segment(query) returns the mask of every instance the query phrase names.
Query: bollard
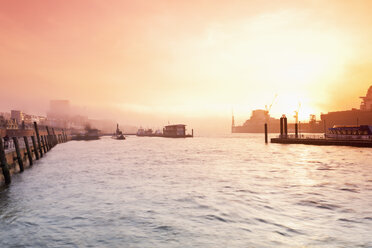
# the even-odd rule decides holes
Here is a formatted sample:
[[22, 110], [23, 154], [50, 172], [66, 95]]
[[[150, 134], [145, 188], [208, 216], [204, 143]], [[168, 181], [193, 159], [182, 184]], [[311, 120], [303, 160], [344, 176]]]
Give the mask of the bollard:
[[286, 139], [288, 135], [287, 121], [287, 117], [285, 117], [283, 118], [284, 122], [284, 133]]
[[37, 148], [35, 137], [36, 136], [31, 136], [31, 138], [33, 146], [33, 151], [35, 154], [35, 156], [36, 160], [39, 160], [39, 154]]
[[268, 134], [267, 123], [264, 124], [265, 139], [265, 142], [267, 145], [268, 141]]
[[298, 138], [298, 125], [299, 124], [295, 123], [295, 138]]
[[40, 137], [38, 127], [36, 122], [34, 122], [34, 126], [37, 138], [38, 145], [40, 157], [41, 158], [43, 157], [43, 153], [41, 145]]
[[27, 152], [28, 159], [29, 161], [29, 165], [32, 166], [33, 164], [32, 153], [31, 153], [28, 141], [28, 139], [25, 135], [23, 138], [24, 138], [24, 141]]
[[11, 178], [8, 166], [6, 159], [5, 152], [3, 144], [3, 139], [4, 138], [0, 137], [0, 164], [2, 169], [5, 182], [5, 184], [10, 184], [11, 182]]
[[23, 172], [24, 170], [23, 160], [22, 159], [19, 146], [19, 142], [17, 137], [13, 137], [13, 140], [15, 147], [17, 157], [18, 165], [19, 163], [20, 172]]

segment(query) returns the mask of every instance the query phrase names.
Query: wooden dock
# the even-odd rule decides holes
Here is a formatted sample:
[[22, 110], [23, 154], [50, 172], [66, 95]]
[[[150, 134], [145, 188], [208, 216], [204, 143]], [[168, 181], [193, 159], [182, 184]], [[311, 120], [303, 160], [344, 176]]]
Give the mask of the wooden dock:
[[273, 138], [271, 139], [271, 143], [289, 144], [300, 144], [309, 145], [330, 146], [342, 146], [363, 147], [372, 147], [372, 141], [370, 140], [347, 140], [337, 139], [315, 138], [291, 138], [293, 137], [286, 138], [282, 137], [282, 138], [278, 137], [280, 138]]
[[34, 130], [6, 130], [7, 138], [0, 136], [0, 187], [4, 184], [9, 185], [11, 182], [11, 175], [15, 173], [21, 173], [27, 168], [33, 166], [35, 160], [39, 160], [49, 151], [58, 144], [66, 142], [70, 140], [70, 136], [66, 133], [64, 129], [54, 128], [50, 128], [47, 126], [38, 126], [36, 122], [34, 122]]

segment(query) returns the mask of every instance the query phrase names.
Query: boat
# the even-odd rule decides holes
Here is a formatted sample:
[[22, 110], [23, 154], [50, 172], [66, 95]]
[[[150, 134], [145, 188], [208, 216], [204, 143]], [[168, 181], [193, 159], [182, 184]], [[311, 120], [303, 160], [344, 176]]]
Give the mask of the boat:
[[95, 128], [91, 128], [88, 124], [85, 128], [84, 132], [80, 133], [79, 133], [72, 135], [71, 139], [74, 140], [80, 141], [81, 140], [87, 140], [85, 141], [92, 140], [98, 140], [100, 135], [99, 136], [100, 130], [99, 130]]
[[350, 140], [367, 140], [372, 141], [372, 126], [370, 125], [334, 125], [333, 127], [328, 129], [330, 131], [324, 136], [328, 139]]
[[155, 131], [154, 133], [152, 129], [147, 129], [139, 128], [137, 132], [137, 136], [144, 137], [157, 137], [176, 138], [182, 138], [193, 137], [193, 128], [191, 134], [186, 134], [186, 125], [182, 124], [177, 124], [173, 125], [168, 125], [163, 128], [163, 133], [159, 130]]
[[126, 139], [124, 135], [120, 129], [119, 130], [119, 126], [117, 123], [117, 128], [115, 133], [113, 134], [112, 138], [119, 140], [124, 140]]

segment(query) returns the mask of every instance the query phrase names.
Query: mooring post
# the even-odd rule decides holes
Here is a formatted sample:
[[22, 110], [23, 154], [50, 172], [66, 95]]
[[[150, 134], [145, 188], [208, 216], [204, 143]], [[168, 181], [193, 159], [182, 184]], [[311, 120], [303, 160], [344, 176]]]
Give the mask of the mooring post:
[[52, 128], [52, 132], [54, 144], [54, 146], [58, 144], [58, 142], [55, 132], [54, 128]]
[[47, 133], [48, 135], [47, 134], [48, 139], [49, 149], [52, 149], [53, 145], [51, 141], [51, 137], [50, 132], [48, 126], [46, 126]]
[[38, 145], [40, 157], [41, 158], [43, 157], [43, 153], [41, 145], [40, 137], [38, 127], [36, 122], [34, 122], [34, 126], [37, 138]]
[[24, 171], [24, 167], [23, 162], [20, 151], [18, 137], [13, 137], [13, 140], [15, 147], [17, 157], [18, 165], [19, 163], [20, 172], [23, 172]]
[[50, 149], [50, 145], [48, 143], [47, 137], [45, 134], [43, 137], [45, 146], [47, 151], [51, 150]]
[[298, 125], [299, 124], [295, 123], [295, 138], [298, 138]]
[[39, 154], [37, 148], [35, 137], [36, 136], [31, 136], [31, 138], [33, 146], [33, 152], [35, 153], [35, 157], [37, 161], [39, 158]]
[[285, 138], [287, 138], [288, 134], [287, 121], [287, 117], [285, 117], [283, 118], [284, 122], [284, 130]]
[[267, 123], [264, 124], [265, 139], [265, 142], [267, 145], [268, 141], [268, 134]]
[[5, 184], [10, 184], [11, 182], [11, 178], [8, 166], [6, 159], [4, 147], [3, 143], [3, 139], [4, 138], [0, 137], [0, 162], [3, 173], [4, 179], [5, 180]]
[[46, 154], [48, 150], [47, 149], [46, 140], [45, 142], [45, 138], [42, 134], [41, 139], [41, 141], [44, 153], [45, 154]]
[[26, 149], [29, 162], [29, 165], [32, 166], [33, 164], [33, 162], [32, 153], [31, 153], [28, 141], [28, 139], [25, 135], [23, 138], [24, 138], [24, 141]]
[[284, 137], [283, 136], [283, 117], [281, 117], [280, 120], [280, 138]]
[[66, 130], [62, 129], [62, 141], [63, 143], [67, 141], [65, 135], [65, 131]]

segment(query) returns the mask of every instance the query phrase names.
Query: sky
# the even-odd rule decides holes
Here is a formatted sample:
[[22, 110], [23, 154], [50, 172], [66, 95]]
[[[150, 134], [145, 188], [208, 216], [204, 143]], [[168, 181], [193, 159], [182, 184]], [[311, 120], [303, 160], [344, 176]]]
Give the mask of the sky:
[[372, 14], [372, 1], [220, 1], [216, 0], [162, 1], [88, 0], [56, 1], [0, 0], [0, 83], [1, 89], [0, 110], [21, 109], [26, 112], [44, 114], [48, 109], [48, 102], [52, 99], [68, 99], [83, 112], [93, 118], [111, 118], [126, 124], [147, 127], [159, 127], [168, 123], [184, 123], [203, 132], [230, 131], [232, 110], [239, 125], [249, 118], [252, 110], [261, 109], [273, 102], [270, 114], [276, 118], [286, 113], [290, 118], [298, 107], [300, 120], [308, 120], [310, 114], [355, 108], [360, 106], [360, 96], [364, 96], [372, 81]]

